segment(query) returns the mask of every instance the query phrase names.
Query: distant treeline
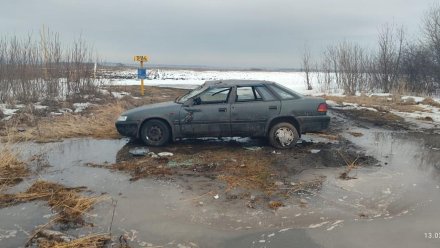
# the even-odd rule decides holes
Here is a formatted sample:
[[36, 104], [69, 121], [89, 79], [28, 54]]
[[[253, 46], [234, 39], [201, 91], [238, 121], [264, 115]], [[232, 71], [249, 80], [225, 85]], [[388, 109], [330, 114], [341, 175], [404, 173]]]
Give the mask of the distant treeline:
[[58, 98], [78, 98], [96, 91], [96, 83], [94, 77], [94, 61], [96, 61], [93, 50], [82, 38], [78, 38], [68, 45], [62, 45], [58, 34], [43, 28], [40, 33], [38, 39], [29, 34], [26, 38], [10, 37], [0, 37], [0, 102], [14, 101], [27, 102], [36, 101], [47, 98], [51, 99]]
[[343, 41], [327, 47], [321, 57], [320, 61], [316, 63], [311, 62], [310, 52], [306, 46], [302, 62], [303, 69], [306, 74], [305, 84], [308, 88], [312, 88], [310, 77], [312, 71], [317, 71], [318, 82], [324, 90], [329, 88], [333, 85], [343, 89], [345, 94], [352, 95], [358, 92], [364, 92], [379, 91], [387, 93], [403, 93], [408, 92], [428, 95], [439, 94], [440, 88], [440, 5], [434, 5], [425, 13], [422, 23], [419, 38], [414, 40], [407, 39], [404, 27], [393, 24], [385, 24], [379, 29], [377, 47], [374, 51], [370, 51], [353, 42]]

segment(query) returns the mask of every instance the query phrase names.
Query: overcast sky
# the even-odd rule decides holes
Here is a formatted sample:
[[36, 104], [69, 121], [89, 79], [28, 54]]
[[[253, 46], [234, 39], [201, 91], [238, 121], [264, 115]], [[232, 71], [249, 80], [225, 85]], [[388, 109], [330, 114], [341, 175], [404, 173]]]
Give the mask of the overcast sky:
[[225, 67], [271, 67], [285, 68], [300, 67], [300, 60], [305, 43], [309, 44], [314, 56], [318, 56], [322, 49], [328, 45], [345, 39], [362, 43], [366, 47], [373, 48], [380, 25], [387, 23], [403, 24], [410, 35], [417, 35], [423, 14], [435, 1], [428, 0], [258, 0], [0, 0], [0, 34], [4, 35], [33, 33], [38, 36], [39, 29], [44, 25], [54, 31], [59, 32], [63, 40], [68, 41], [81, 35], [99, 51], [99, 56], [108, 62], [130, 63], [133, 55], [150, 55], [151, 63], [158, 64], [218, 66]]

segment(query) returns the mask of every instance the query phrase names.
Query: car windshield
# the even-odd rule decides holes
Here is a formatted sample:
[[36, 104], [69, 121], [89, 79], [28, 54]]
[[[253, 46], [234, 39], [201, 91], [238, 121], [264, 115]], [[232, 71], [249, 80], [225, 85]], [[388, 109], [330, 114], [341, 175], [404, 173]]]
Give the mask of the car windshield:
[[189, 99], [199, 94], [205, 90], [207, 88], [203, 85], [202, 85], [182, 96], [177, 98], [176, 101], [178, 103], [183, 103], [187, 101]]

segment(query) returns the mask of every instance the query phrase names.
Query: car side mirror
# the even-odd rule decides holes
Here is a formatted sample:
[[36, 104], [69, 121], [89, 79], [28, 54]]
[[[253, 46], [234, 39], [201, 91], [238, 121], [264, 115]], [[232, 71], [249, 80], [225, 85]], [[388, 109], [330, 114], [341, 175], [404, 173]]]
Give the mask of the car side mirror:
[[201, 98], [199, 97], [197, 97], [193, 99], [193, 105], [200, 105], [201, 103]]

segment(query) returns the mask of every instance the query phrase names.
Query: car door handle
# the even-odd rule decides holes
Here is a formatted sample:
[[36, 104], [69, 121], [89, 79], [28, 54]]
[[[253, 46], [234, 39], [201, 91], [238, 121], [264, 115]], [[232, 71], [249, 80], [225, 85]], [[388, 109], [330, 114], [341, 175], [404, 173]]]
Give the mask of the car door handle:
[[269, 110], [277, 110], [277, 106], [269, 106]]
[[218, 111], [221, 112], [227, 112], [227, 108], [219, 108]]
[[183, 108], [186, 110], [184, 111], [191, 112], [201, 112], [201, 109], [187, 108]]

